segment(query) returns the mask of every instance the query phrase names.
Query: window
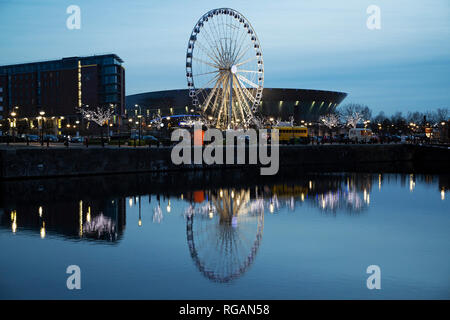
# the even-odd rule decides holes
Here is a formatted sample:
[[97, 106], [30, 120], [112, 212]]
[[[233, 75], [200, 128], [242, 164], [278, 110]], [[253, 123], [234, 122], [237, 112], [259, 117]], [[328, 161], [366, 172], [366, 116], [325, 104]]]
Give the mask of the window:
[[116, 67], [114, 66], [107, 66], [109, 67], [104, 67], [103, 69], [103, 73], [106, 74], [113, 74], [117, 72]]
[[103, 76], [102, 83], [104, 84], [117, 83], [117, 76], [105, 76], [104, 78]]
[[113, 93], [117, 91], [118, 89], [118, 85], [114, 84], [115, 85], [109, 85], [105, 87], [105, 92], [108, 93]]
[[109, 95], [105, 96], [105, 102], [109, 103], [112, 102], [116, 102], [118, 97], [116, 94], [112, 94], [114, 95]]

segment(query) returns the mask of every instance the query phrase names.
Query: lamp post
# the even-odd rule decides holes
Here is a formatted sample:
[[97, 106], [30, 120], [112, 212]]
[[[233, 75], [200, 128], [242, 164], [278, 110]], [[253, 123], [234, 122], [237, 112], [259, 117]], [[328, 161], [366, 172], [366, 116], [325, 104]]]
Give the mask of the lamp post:
[[76, 123], [76, 127], [74, 128], [77, 128], [76, 135], [78, 137], [80, 135], [79, 128], [80, 121], [78, 120], [76, 120], [75, 123]]
[[12, 116], [12, 120], [11, 124], [12, 132], [11, 132], [13, 136], [13, 141], [15, 142], [16, 138], [15, 140], [15, 131], [16, 121], [15, 116], [16, 118], [17, 114], [15, 111], [13, 111], [9, 114]]
[[41, 110], [43, 111], [40, 111], [39, 113], [41, 120], [41, 146], [43, 146], [43, 141], [44, 143], [43, 139], [44, 129], [44, 119], [45, 111]]
[[141, 146], [141, 135], [142, 119], [142, 115], [138, 115], [138, 122], [135, 123], [138, 123], [139, 129], [139, 135], [138, 139], [139, 143], [139, 146]]

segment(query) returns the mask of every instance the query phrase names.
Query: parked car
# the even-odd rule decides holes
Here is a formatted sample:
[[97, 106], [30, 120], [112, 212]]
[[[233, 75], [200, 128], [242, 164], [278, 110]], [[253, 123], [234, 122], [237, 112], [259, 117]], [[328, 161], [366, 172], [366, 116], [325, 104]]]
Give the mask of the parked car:
[[173, 143], [170, 138], [159, 138], [159, 143], [163, 145], [164, 146], [171, 146]]
[[75, 143], [83, 143], [84, 139], [84, 138], [79, 136], [75, 136], [70, 138], [70, 142]]
[[159, 140], [155, 137], [151, 135], [144, 135], [146, 136], [142, 136], [141, 139], [147, 143], [145, 144], [153, 145], [157, 145], [159, 142]]
[[376, 135], [372, 135], [370, 138], [369, 143], [380, 143], [380, 138]]
[[33, 142], [38, 142], [40, 141], [40, 137], [37, 135], [33, 135], [29, 134], [25, 137], [27, 137], [28, 141]]
[[58, 140], [57, 136], [53, 135], [44, 135], [44, 141], [48, 141], [47, 140], [51, 142], [58, 142]]
[[68, 137], [65, 135], [59, 135], [57, 136], [58, 142], [64, 142], [66, 141]]
[[393, 142], [401, 142], [401, 137], [397, 135], [391, 135], [390, 137], [390, 141]]
[[310, 138], [308, 137], [297, 137], [299, 138], [295, 138], [294, 144], [305, 144], [305, 145], [310, 143]]
[[350, 140], [347, 134], [338, 134], [340, 135], [335, 136], [335, 141], [338, 143], [344, 143], [346, 144], [350, 142]]

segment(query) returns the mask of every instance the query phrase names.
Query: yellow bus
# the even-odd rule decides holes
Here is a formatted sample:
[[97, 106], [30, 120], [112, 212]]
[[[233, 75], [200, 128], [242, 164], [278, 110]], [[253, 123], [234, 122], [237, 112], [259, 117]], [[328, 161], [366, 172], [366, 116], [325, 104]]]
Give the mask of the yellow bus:
[[277, 129], [279, 132], [279, 142], [282, 143], [308, 143], [308, 131], [307, 127], [301, 126], [278, 126], [276, 127], [272, 127], [272, 129]]

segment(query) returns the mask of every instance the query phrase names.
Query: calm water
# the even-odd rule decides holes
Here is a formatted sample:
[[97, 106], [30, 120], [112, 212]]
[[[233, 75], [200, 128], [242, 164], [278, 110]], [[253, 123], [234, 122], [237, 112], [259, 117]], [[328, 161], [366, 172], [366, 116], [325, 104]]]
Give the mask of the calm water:
[[[75, 299], [83, 298], [168, 299], [333, 299], [450, 298], [450, 243], [449, 176], [435, 176], [400, 174], [346, 174], [307, 175], [252, 183], [250, 178], [231, 177], [227, 183], [213, 177], [208, 178], [167, 176], [127, 176], [3, 183], [0, 207], [0, 298], [52, 298]], [[77, 264], [81, 269], [81, 290], [67, 290], [66, 285], [66, 267]], [[381, 290], [368, 290], [366, 286], [366, 267], [377, 264], [381, 269]]]

